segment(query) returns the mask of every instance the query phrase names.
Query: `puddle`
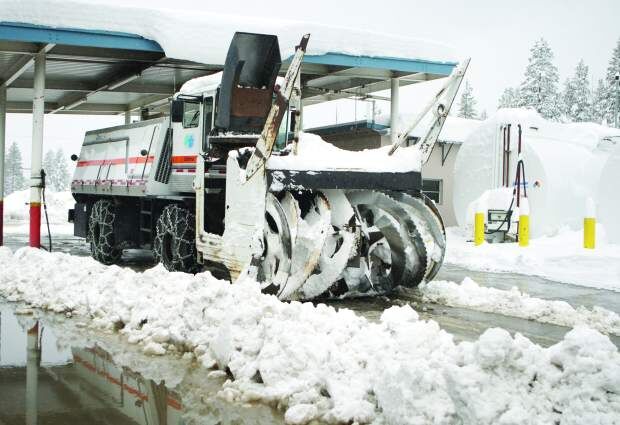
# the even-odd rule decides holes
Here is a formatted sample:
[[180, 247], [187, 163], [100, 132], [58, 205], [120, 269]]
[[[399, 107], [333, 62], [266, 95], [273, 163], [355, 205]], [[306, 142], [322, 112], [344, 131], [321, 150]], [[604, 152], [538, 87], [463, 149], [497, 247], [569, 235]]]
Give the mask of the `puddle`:
[[36, 312], [36, 318], [31, 314], [15, 314], [20, 311], [18, 305], [0, 302], [0, 425], [66, 424], [113, 425], [136, 424], [162, 425], [201, 424], [284, 424], [282, 413], [266, 405], [228, 402], [222, 394], [225, 378], [196, 365], [193, 360], [176, 356], [149, 357], [141, 353], [138, 347], [129, 344], [116, 334], [106, 334], [86, 328], [76, 319], [66, 319], [58, 315]]

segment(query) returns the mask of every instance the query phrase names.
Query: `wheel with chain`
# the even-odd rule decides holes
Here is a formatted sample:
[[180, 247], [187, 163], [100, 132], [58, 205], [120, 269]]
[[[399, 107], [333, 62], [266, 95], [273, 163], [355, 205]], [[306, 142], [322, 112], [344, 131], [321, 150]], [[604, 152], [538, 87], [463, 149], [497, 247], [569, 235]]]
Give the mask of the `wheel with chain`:
[[195, 241], [195, 215], [185, 208], [178, 205], [169, 205], [164, 208], [157, 222], [156, 227], [156, 235], [153, 248], [156, 260], [162, 263], [167, 270], [172, 271], [177, 271], [189, 273], [197, 273], [200, 269], [197, 259], [197, 255]]
[[121, 257], [122, 251], [116, 244], [114, 233], [114, 225], [116, 218], [115, 208], [113, 202], [106, 200], [99, 200], [93, 206], [89, 219], [89, 237], [91, 254], [93, 258], [102, 263], [108, 265], [115, 264]]

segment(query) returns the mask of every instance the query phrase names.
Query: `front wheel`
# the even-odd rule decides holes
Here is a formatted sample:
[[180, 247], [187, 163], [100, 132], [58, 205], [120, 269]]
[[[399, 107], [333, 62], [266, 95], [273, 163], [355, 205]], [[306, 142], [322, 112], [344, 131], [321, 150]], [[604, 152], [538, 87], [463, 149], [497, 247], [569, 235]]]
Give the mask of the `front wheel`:
[[117, 263], [121, 256], [122, 251], [116, 244], [114, 232], [114, 225], [116, 218], [114, 204], [108, 200], [99, 200], [93, 206], [89, 219], [89, 230], [90, 248], [92, 257], [103, 264], [109, 265]]
[[170, 271], [179, 271], [189, 273], [197, 273], [200, 267], [197, 261], [197, 255], [195, 241], [195, 216], [188, 209], [175, 205], [168, 205], [164, 209], [157, 222], [156, 229], [156, 236], [153, 248], [156, 259], [163, 264], [166, 269]]

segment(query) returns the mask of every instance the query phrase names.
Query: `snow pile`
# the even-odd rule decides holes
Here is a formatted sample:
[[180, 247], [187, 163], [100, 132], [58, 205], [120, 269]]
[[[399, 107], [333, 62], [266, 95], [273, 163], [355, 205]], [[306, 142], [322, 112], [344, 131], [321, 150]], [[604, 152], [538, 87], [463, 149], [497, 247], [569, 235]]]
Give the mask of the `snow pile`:
[[422, 59], [443, 62], [456, 62], [454, 49], [435, 42], [368, 31], [329, 26], [321, 24], [212, 13], [197, 10], [165, 9], [156, 9], [145, 7], [132, 7], [100, 2], [94, 3], [72, 0], [1, 0], [0, 5], [2, 12], [2, 21], [40, 25], [59, 28], [112, 31], [139, 35], [147, 39], [158, 42], [169, 58], [189, 60], [207, 64], [223, 64], [230, 41], [235, 31], [278, 35], [283, 60], [291, 56], [304, 33], [312, 33], [306, 54], [317, 55], [328, 53], [407, 59]]
[[421, 156], [417, 147], [401, 147], [392, 155], [387, 154], [392, 146], [385, 146], [380, 148], [357, 151], [343, 150], [325, 141], [318, 135], [301, 132], [297, 150], [297, 155], [291, 154], [284, 156], [273, 155], [268, 159], [267, 168], [275, 170], [343, 170], [373, 172], [402, 172], [419, 171], [421, 167]]
[[461, 284], [447, 281], [433, 281], [420, 286], [424, 301], [438, 303], [456, 307], [466, 307], [486, 312], [495, 313], [563, 326], [572, 327], [580, 325], [586, 325], [606, 334], [620, 335], [620, 316], [612, 311], [596, 306], [590, 309], [581, 306], [574, 308], [565, 301], [548, 300], [532, 297], [514, 287], [510, 291], [480, 286], [470, 278], [465, 278]]
[[571, 330], [560, 343], [545, 349], [517, 334], [514, 338], [502, 329], [490, 329], [475, 342], [458, 344], [434, 322], [421, 321], [410, 307], [393, 307], [384, 312], [379, 323], [371, 323], [348, 310], [337, 311], [329, 306], [284, 302], [260, 293], [258, 284], [248, 281], [233, 285], [217, 280], [207, 273], [192, 275], [168, 272], [159, 266], [141, 273], [113, 266], [104, 266], [90, 259], [24, 248], [13, 254], [7, 248], [0, 248], [0, 295], [9, 300], [24, 300], [34, 306], [91, 318], [94, 326], [120, 330], [133, 343], [140, 343], [146, 352], [157, 354], [179, 350], [192, 352], [205, 367], [227, 368], [234, 378], [225, 383], [220, 395], [229, 400], [269, 402], [284, 407], [288, 423], [306, 423], [315, 419], [329, 423], [357, 422], [361, 423], [438, 424], [555, 423], [613, 423], [620, 409], [620, 353], [607, 337], [591, 329], [580, 327]]
[[597, 226], [597, 246], [595, 250], [583, 249], [583, 231], [574, 231], [564, 228], [556, 236], [531, 239], [529, 247], [523, 248], [514, 243], [473, 245], [473, 233], [467, 232], [459, 228], [448, 228], [445, 261], [472, 270], [499, 272], [510, 272], [543, 277], [551, 280], [583, 286], [620, 291], [620, 245], [607, 244], [602, 226]]
[[[68, 210], [74, 207], [75, 201], [70, 191], [56, 192], [46, 190], [46, 202], [48, 215], [50, 223], [58, 224], [67, 222], [68, 216]], [[29, 220], [29, 211], [30, 189], [10, 193], [4, 200], [4, 209], [5, 219], [8, 224], [12, 222], [23, 222]], [[44, 221], [44, 213], [42, 208], [42, 221]]]

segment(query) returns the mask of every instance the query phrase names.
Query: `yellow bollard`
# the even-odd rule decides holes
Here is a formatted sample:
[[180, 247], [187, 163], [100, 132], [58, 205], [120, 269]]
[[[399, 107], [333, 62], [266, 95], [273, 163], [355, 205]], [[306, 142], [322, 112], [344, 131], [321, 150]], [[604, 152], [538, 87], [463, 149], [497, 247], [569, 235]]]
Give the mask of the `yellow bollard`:
[[484, 212], [479, 204], [476, 209], [475, 215], [474, 226], [474, 240], [475, 246], [479, 246], [479, 245], [483, 244], [484, 240], [485, 240], [484, 236], [485, 232], [485, 223]]
[[589, 249], [595, 249], [596, 227], [595, 208], [593, 200], [590, 198], [588, 198], [586, 204], [586, 216], [584, 219], [584, 233], [583, 244], [584, 248]]
[[519, 237], [519, 247], [525, 247], [529, 246], [529, 232], [530, 228], [529, 215], [529, 204], [528, 199], [524, 197], [520, 200], [519, 213], [519, 223], [518, 227]]

